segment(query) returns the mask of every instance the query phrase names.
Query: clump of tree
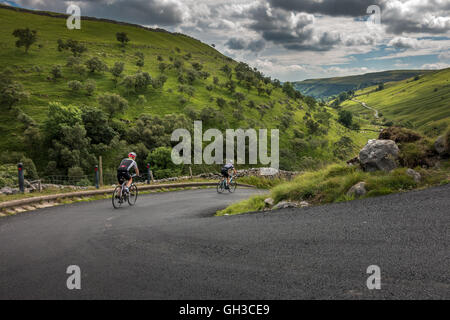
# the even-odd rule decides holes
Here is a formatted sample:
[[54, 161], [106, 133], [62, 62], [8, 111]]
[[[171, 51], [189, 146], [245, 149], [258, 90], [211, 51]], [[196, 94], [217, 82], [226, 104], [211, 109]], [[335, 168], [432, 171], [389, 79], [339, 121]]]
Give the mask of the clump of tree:
[[31, 45], [35, 43], [37, 40], [37, 31], [35, 30], [31, 30], [28, 28], [24, 28], [26, 29], [15, 29], [12, 34], [14, 37], [18, 38], [18, 39], [15, 44], [17, 48], [24, 47], [25, 47], [25, 52], [27, 53]]
[[78, 57], [82, 55], [83, 53], [87, 51], [87, 47], [78, 41], [77, 40], [69, 39], [65, 42], [63, 40], [59, 39], [57, 41], [58, 46], [57, 47], [58, 51], [69, 50], [72, 52], [73, 56]]
[[347, 110], [340, 110], [338, 116], [339, 116], [338, 121], [340, 123], [346, 127], [353, 130], [359, 130], [360, 128], [359, 124], [355, 123], [353, 120], [353, 116], [351, 112]]
[[114, 78], [114, 83], [117, 84], [118, 80], [121, 76], [123, 71], [124, 71], [124, 63], [122, 62], [115, 62], [114, 66], [110, 69], [110, 71]]
[[17, 82], [12, 79], [12, 73], [8, 70], [4, 70], [0, 75], [0, 105], [6, 107], [10, 109], [21, 101], [29, 97], [29, 93], [25, 91], [21, 83]]
[[124, 112], [128, 107], [128, 101], [119, 95], [118, 94], [110, 93], [105, 93], [98, 98], [99, 103], [109, 114], [112, 118], [115, 114]]
[[62, 69], [60, 65], [54, 65], [51, 69], [50, 71], [51, 77], [52, 80], [55, 81], [60, 78], [62, 78]]
[[116, 40], [120, 42], [122, 47], [125, 47], [126, 45], [130, 40], [126, 32], [119, 32], [117, 33], [116, 34]]
[[92, 96], [93, 94], [96, 89], [96, 82], [90, 79], [85, 82], [84, 89], [85, 89], [88, 96]]
[[83, 87], [83, 85], [80, 81], [76, 80], [73, 80], [68, 82], [68, 86], [71, 90], [72, 92], [76, 93], [80, 91]]
[[106, 64], [100, 59], [99, 58], [94, 56], [86, 61], [85, 64], [87, 68], [90, 73], [101, 72], [105, 71], [108, 69]]

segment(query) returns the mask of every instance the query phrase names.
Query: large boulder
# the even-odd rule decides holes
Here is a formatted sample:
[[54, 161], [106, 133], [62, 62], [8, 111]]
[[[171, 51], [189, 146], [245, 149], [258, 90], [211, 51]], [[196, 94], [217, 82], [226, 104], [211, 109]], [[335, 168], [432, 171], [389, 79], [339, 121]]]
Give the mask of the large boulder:
[[388, 172], [396, 168], [399, 151], [399, 149], [395, 142], [391, 140], [369, 140], [365, 147], [360, 151], [359, 155], [359, 159], [362, 167], [364, 171], [373, 171], [382, 170]]
[[435, 142], [434, 146], [437, 153], [441, 156], [446, 156], [450, 155], [450, 134], [447, 133], [446, 135], [439, 136]]

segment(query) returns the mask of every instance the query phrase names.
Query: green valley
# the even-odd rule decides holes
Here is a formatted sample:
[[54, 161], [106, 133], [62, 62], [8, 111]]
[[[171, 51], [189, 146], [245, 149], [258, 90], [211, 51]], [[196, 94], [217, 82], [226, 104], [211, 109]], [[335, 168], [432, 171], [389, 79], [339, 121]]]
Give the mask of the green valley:
[[[9, 164], [25, 159], [34, 162], [40, 175], [53, 174], [78, 176], [89, 173], [97, 162], [98, 156], [103, 156], [105, 169], [113, 172], [119, 160], [131, 149], [138, 151], [140, 166], [150, 161], [160, 177], [187, 172], [187, 168], [169, 166], [172, 130], [180, 127], [192, 130], [193, 120], [202, 120], [205, 128], [255, 128], [280, 129], [281, 169], [299, 170], [346, 159], [371, 138], [376, 137], [376, 132], [360, 132], [348, 129], [339, 123], [337, 111], [295, 91], [291, 84], [269, 78], [246, 64], [237, 62], [223, 55], [211, 46], [185, 35], [109, 21], [83, 18], [81, 30], [67, 30], [65, 15], [31, 11], [0, 6], [0, 66], [3, 82], [3, 95], [14, 99], [3, 99], [0, 126], [0, 163]], [[15, 46], [14, 30], [28, 28], [37, 32], [37, 40], [27, 50]], [[130, 41], [122, 45], [117, 39], [118, 33], [124, 33]], [[208, 170], [201, 166], [194, 166], [194, 173]]]
[[345, 110], [349, 110], [365, 118], [374, 120], [374, 113], [360, 105], [363, 101], [366, 105], [379, 111], [382, 117], [381, 121], [388, 124], [395, 124], [419, 130], [429, 135], [434, 136], [441, 134], [450, 123], [450, 69], [444, 69], [419, 76], [395, 82], [389, 82], [384, 84], [384, 89], [378, 90], [377, 86], [369, 87], [355, 92], [355, 99], [345, 101], [341, 105]]
[[342, 92], [346, 91], [362, 89], [381, 83], [404, 80], [418, 75], [430, 73], [430, 70], [394, 70], [392, 71], [386, 71], [352, 76], [316, 79], [310, 79], [293, 83], [294, 87], [302, 93], [302, 94], [309, 95], [315, 98], [326, 99], [337, 95]]

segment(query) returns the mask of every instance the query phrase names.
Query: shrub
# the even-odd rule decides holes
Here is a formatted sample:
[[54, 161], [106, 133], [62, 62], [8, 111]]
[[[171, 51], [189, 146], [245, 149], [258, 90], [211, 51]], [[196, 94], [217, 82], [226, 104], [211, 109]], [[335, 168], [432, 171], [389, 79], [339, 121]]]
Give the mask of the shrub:
[[391, 127], [386, 129], [385, 129], [380, 133], [379, 138], [380, 139], [388, 140], [392, 140], [396, 142], [397, 143], [406, 143], [418, 141], [422, 139], [421, 135], [409, 129], [398, 127]]
[[85, 82], [84, 88], [87, 92], [87, 93], [90, 97], [94, 92], [96, 89], [96, 85], [95, 81], [91, 80], [89, 80]]
[[72, 67], [76, 65], [80, 65], [81, 63], [81, 59], [79, 57], [71, 56], [67, 58], [66, 66], [68, 67]]
[[7, 186], [11, 187], [16, 185], [18, 184], [17, 171], [17, 166], [14, 164], [3, 164], [5, 165], [0, 165], [0, 188], [6, 187]]
[[68, 86], [73, 92], [77, 92], [81, 90], [83, 86], [81, 82], [76, 80], [73, 80], [68, 82]]
[[107, 93], [102, 95], [101, 95], [98, 100], [100, 105], [107, 110], [111, 117], [117, 113], [122, 112], [126, 109], [128, 108], [128, 101], [119, 95], [112, 93]]
[[112, 74], [115, 79], [116, 82], [118, 77], [119, 78], [121, 75], [124, 69], [124, 63], [122, 62], [115, 62], [114, 66], [110, 69], [111, 74]]
[[107, 70], [107, 66], [106, 65], [102, 60], [97, 57], [93, 57], [91, 58], [85, 62], [85, 64], [90, 73], [98, 72], [102, 72]]
[[51, 72], [52, 78], [55, 82], [56, 80], [57, 79], [62, 77], [62, 70], [60, 65], [54, 65], [51, 69], [50, 74]]
[[145, 96], [143, 95], [139, 95], [138, 97], [137, 104], [142, 105], [146, 104], [147, 102], [147, 100]]

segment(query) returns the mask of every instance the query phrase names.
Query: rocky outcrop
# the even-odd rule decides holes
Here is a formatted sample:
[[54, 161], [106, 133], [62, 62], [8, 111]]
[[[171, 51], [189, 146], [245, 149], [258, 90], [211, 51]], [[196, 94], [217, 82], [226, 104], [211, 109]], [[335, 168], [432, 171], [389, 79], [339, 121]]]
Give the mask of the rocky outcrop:
[[353, 196], [356, 198], [363, 196], [367, 193], [366, 187], [365, 189], [366, 183], [364, 182], [360, 182], [350, 188], [347, 193], [347, 196]]
[[435, 142], [434, 147], [439, 156], [446, 156], [450, 155], [449, 145], [450, 141], [445, 141], [449, 138], [447, 138], [443, 135], [444, 136], [439, 136]]
[[274, 200], [271, 198], [267, 198], [266, 200], [265, 198], [265, 202], [264, 200], [266, 206], [268, 207], [272, 207], [274, 204]]
[[397, 168], [397, 158], [398, 160], [399, 149], [395, 142], [391, 140], [369, 140], [365, 147], [360, 151], [359, 156], [359, 160], [362, 168], [365, 171], [371, 172], [372, 171], [382, 170], [388, 172], [396, 168]]
[[283, 201], [281, 201], [272, 208], [274, 210], [290, 208], [298, 208], [299, 206], [299, 204], [295, 202]]

